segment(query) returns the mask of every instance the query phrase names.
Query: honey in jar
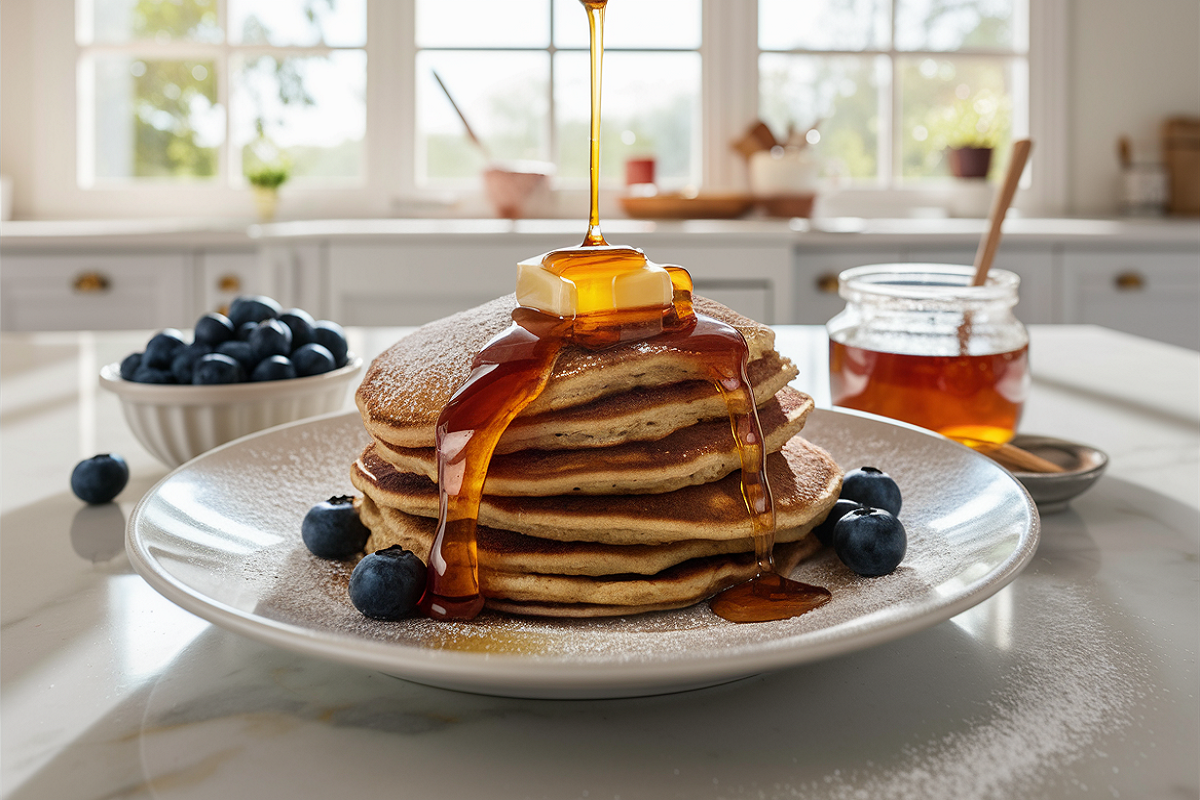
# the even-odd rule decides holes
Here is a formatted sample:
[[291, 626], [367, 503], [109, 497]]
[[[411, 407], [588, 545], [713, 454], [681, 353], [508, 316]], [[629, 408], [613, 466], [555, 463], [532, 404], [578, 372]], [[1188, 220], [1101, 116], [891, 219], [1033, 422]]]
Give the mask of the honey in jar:
[[883, 264], [853, 268], [839, 275], [839, 293], [847, 302], [846, 308], [826, 324], [830, 342], [830, 385], [833, 404], [877, 414], [927, 428], [982, 450], [1008, 441], [1015, 433], [1029, 388], [1028, 332], [1012, 312], [1017, 302], [1019, 277], [1008, 271], [991, 269], [983, 286], [972, 286], [974, 270], [965, 266], [930, 264]]

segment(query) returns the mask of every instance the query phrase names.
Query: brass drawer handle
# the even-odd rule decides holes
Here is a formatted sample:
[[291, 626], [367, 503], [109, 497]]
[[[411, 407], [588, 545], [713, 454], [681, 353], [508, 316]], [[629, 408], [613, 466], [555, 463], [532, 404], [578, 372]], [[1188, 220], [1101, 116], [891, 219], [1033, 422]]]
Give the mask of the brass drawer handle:
[[1120, 291], [1138, 291], [1145, 288], [1145, 279], [1140, 273], [1134, 270], [1128, 270], [1117, 275], [1114, 279], [1114, 286]]
[[837, 274], [833, 273], [823, 273], [815, 278], [814, 282], [818, 291], [823, 293], [834, 294], [838, 293], [839, 283]]
[[242, 283], [240, 277], [234, 274], [226, 274], [219, 278], [217, 284], [218, 290], [222, 292], [236, 292], [241, 290]]
[[73, 290], [80, 293], [98, 293], [106, 291], [110, 288], [111, 283], [109, 278], [105, 274], [98, 272], [93, 271], [83, 273], [77, 276], [73, 282]]

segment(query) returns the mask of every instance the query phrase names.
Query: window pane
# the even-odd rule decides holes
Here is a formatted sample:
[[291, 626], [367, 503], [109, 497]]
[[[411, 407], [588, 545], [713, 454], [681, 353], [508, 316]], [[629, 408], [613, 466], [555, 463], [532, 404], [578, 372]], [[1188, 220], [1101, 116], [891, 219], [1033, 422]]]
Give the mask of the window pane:
[[[701, 13], [700, 0], [636, 0], [635, 3], [609, 4], [605, 14], [604, 41], [606, 48], [642, 48], [697, 49], [701, 44]], [[554, 0], [554, 39], [556, 47], [588, 49], [590, 41], [587, 13], [579, 0]]]
[[503, 48], [532, 47], [543, 48], [549, 45], [550, 26], [549, 17], [549, 0], [506, 0], [502, 3], [491, 0], [417, 0], [416, 13], [416, 38], [418, 47], [499, 47]]
[[[280, 150], [289, 164], [292, 177], [353, 178], [362, 176], [363, 143], [366, 125], [365, 87], [366, 83], [366, 54], [361, 51], [344, 51], [321, 56], [276, 59], [267, 55], [248, 59], [237, 67], [234, 77], [231, 121], [233, 144], [241, 154], [245, 168], [253, 168], [258, 160], [270, 161], [272, 145]], [[258, 132], [259, 125], [266, 141], [260, 140]]]
[[[604, 56], [601, 149], [601, 180], [623, 180], [625, 158], [636, 156], [656, 157], [656, 179], [665, 189], [699, 184], [699, 120], [701, 63], [698, 53], [613, 53]], [[590, 159], [590, 61], [586, 52], [566, 52], [555, 55], [555, 99], [560, 176], [582, 182], [588, 180]]]
[[885, 57], [831, 56], [792, 56], [777, 54], [762, 54], [759, 59], [760, 81], [760, 118], [772, 128], [777, 138], [783, 139], [789, 126], [805, 130], [819, 123], [820, 138], [815, 151], [823, 162], [823, 175], [856, 178], [878, 177], [878, 153], [880, 126], [881, 92], [886, 88], [887, 68]]
[[766, 50], [810, 49], [815, 50], [847, 50], [886, 49], [890, 40], [889, 31], [890, 0], [759, 0], [759, 48]]
[[550, 160], [548, 131], [549, 57], [546, 52], [507, 52], [487, 51], [471, 52], [421, 51], [417, 57], [417, 174], [420, 181], [477, 176], [487, 159], [468, 139], [462, 122], [433, 76], [435, 69], [475, 133], [495, 159], [517, 159]]
[[222, 38], [217, 15], [217, 0], [178, 0], [174, 2], [162, 2], [158, 0], [85, 0], [80, 6], [80, 37], [85, 41], [117, 43], [137, 40], [219, 42]]
[[949, 175], [944, 151], [947, 147], [982, 146], [998, 148], [992, 163], [993, 175], [1004, 168], [1012, 136], [1012, 74], [1007, 62], [1000, 59], [976, 58], [937, 59], [931, 58], [905, 58], [897, 64], [901, 106], [899, 140], [899, 174], [906, 178], [922, 178]]
[[362, 47], [366, 42], [366, 15], [365, 0], [228, 0], [229, 34], [231, 42], [283, 46], [308, 46], [322, 44], [341, 47]]
[[1013, 22], [1015, 0], [896, 0], [896, 49], [946, 51], [972, 48], [1005, 49], [1014, 47]]
[[216, 72], [214, 62], [199, 60], [154, 60], [125, 56], [100, 56], [92, 60], [94, 123], [93, 175], [97, 178], [173, 177], [178, 178], [212, 177], [217, 174], [219, 149], [224, 137], [224, 112], [216, 102]]

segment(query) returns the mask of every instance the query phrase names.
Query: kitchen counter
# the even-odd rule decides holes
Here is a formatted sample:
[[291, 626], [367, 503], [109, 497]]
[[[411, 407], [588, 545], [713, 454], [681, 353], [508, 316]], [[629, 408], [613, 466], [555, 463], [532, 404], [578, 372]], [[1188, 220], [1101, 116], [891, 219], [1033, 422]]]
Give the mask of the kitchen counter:
[[[1033, 386], [1022, 429], [1083, 441], [1106, 450], [1112, 460], [1105, 476], [1065, 512], [1043, 517], [1040, 549], [1016, 581], [976, 607], [919, 633], [840, 657], [699, 691], [629, 700], [539, 701], [486, 697], [430, 688], [378, 673], [283, 651], [200, 620], [164, 599], [133, 571], [123, 549], [123, 527], [138, 499], [168, 472], [140, 447], [121, 418], [117, 399], [97, 387], [98, 368], [142, 345], [148, 332], [2, 334], [0, 354], [4, 391], [0, 399], [0, 495], [2, 790], [12, 800], [347, 797], [448, 798], [1026, 798], [1181, 798], [1198, 796], [1197, 608], [1200, 603], [1200, 353], [1090, 326], [1032, 327]], [[133, 479], [114, 505], [86, 507], [67, 489], [71, 469], [79, 459], [108, 450], [126, 455]], [[796, 384], [828, 405], [824, 331], [819, 327], [780, 326], [778, 348], [802, 366]], [[355, 328], [349, 331], [353, 349], [370, 357], [395, 340], [399, 330]]]

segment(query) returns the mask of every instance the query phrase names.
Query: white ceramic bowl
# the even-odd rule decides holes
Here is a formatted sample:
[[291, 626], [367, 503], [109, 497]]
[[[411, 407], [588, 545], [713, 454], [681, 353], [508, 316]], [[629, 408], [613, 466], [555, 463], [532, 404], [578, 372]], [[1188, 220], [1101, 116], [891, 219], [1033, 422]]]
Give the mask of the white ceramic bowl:
[[266, 428], [341, 409], [352, 381], [362, 369], [362, 359], [352, 354], [349, 362], [341, 368], [324, 374], [293, 379], [220, 385], [192, 386], [137, 383], [120, 378], [119, 363], [107, 364], [100, 372], [100, 385], [120, 397], [125, 418], [139, 442], [153, 455], [172, 469], [204, 452], [234, 439]]

